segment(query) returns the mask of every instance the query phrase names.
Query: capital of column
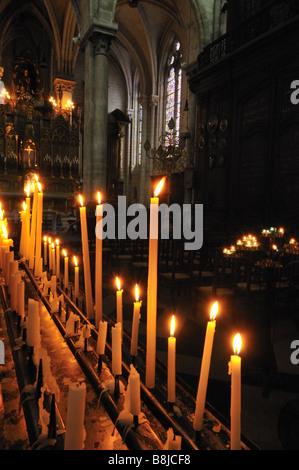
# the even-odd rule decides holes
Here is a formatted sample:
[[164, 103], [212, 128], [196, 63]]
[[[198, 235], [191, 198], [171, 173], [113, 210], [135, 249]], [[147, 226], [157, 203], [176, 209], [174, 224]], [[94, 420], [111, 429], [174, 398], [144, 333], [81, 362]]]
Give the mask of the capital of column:
[[99, 32], [94, 32], [90, 38], [91, 41], [94, 47], [94, 54], [95, 56], [99, 55], [103, 55], [107, 56], [109, 52], [110, 46], [112, 41], [112, 37], [109, 35]]

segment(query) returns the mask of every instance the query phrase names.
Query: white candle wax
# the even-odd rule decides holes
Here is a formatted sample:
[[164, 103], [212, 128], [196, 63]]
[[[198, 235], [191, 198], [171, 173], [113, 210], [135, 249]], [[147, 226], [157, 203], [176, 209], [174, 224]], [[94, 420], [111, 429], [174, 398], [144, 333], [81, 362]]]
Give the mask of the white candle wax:
[[6, 251], [5, 254], [4, 268], [5, 284], [7, 286], [9, 286], [10, 270], [10, 262], [13, 261], [14, 256], [14, 252], [12, 251]]
[[29, 248], [29, 268], [32, 269], [34, 268], [35, 246], [36, 242], [36, 236], [37, 214], [38, 193], [39, 189], [38, 184], [39, 183], [35, 182], [35, 186], [33, 200], [32, 214], [31, 223], [30, 237]]
[[88, 236], [87, 224], [86, 213], [86, 207], [81, 206], [80, 209], [81, 233], [82, 248], [83, 256], [84, 275], [85, 295], [86, 306], [87, 318], [92, 318], [94, 313], [92, 294], [91, 280], [90, 263], [89, 253]]
[[44, 266], [46, 267], [48, 263], [48, 252], [47, 239], [45, 236], [44, 241], [44, 247], [43, 254]]
[[86, 393], [86, 385], [84, 382], [80, 383], [74, 383], [69, 385], [68, 403], [67, 412], [66, 428], [65, 439], [65, 443], [64, 450], [82, 450], [84, 447], [84, 421], [85, 415]]
[[112, 340], [112, 373], [114, 376], [121, 375], [122, 373], [122, 327], [120, 323], [116, 323], [114, 327], [113, 326], [111, 330]]
[[[97, 326], [102, 319], [103, 312], [102, 311], [102, 235], [103, 237], [102, 229], [103, 205], [99, 203], [96, 207], [96, 247], [95, 270], [95, 323]], [[100, 195], [98, 195], [99, 202], [100, 202]]]
[[15, 273], [11, 275], [10, 281], [11, 305], [12, 310], [17, 311], [18, 309], [18, 297], [17, 288], [18, 284], [21, 280], [22, 274], [20, 271], [16, 271]]
[[[17, 274], [18, 268], [18, 261], [16, 260], [10, 260], [9, 263], [8, 275], [9, 277], [8, 286], [8, 290], [11, 296], [11, 289], [12, 277], [16, 272]], [[11, 253], [13, 253], [12, 251]]]
[[[230, 412], [231, 418], [231, 450], [241, 450], [241, 358], [238, 354], [241, 346], [241, 343], [238, 347], [234, 347], [234, 349], [238, 349], [238, 352], [231, 356], [230, 364], [231, 384], [231, 408]], [[241, 341], [240, 335], [236, 335], [235, 340]]]
[[65, 256], [64, 261], [64, 288], [67, 289], [68, 289], [69, 278], [68, 269], [68, 256]]
[[215, 302], [212, 307], [211, 311], [210, 320], [207, 324], [205, 340], [199, 381], [196, 400], [196, 405], [194, 419], [193, 423], [193, 427], [196, 431], [200, 431], [203, 426], [203, 419], [206, 401], [206, 396], [210, 367], [214, 336], [216, 324], [215, 320], [218, 309], [218, 304], [219, 303]]
[[138, 346], [139, 322], [140, 324], [140, 311], [142, 303], [142, 301], [135, 301], [134, 303], [133, 316], [132, 324], [131, 345], [130, 352], [131, 356], [137, 356]]
[[174, 335], [174, 325], [175, 321], [173, 315], [171, 323], [171, 335], [168, 339], [168, 358], [167, 381], [167, 399], [169, 403], [175, 403], [176, 399], [176, 381], [175, 377], [176, 373], [176, 338], [172, 335]]
[[79, 266], [75, 266], [74, 271], [75, 276], [74, 289], [74, 295], [77, 300], [79, 296]]
[[37, 204], [36, 225], [36, 233], [35, 254], [35, 264], [38, 259], [38, 269], [37, 267], [36, 275], [41, 275], [41, 261], [40, 263], [41, 255], [41, 248], [42, 230], [42, 226], [43, 204], [43, 193], [41, 192], [41, 188], [38, 182], [39, 193], [38, 191], [37, 200]]
[[129, 395], [130, 402], [129, 400], [130, 406], [130, 413], [135, 416], [139, 415], [141, 411], [140, 387], [140, 375], [134, 367], [132, 364], [130, 367], [130, 373], [128, 381], [128, 385], [130, 396]]
[[106, 340], [107, 334], [107, 325], [108, 327], [107, 321], [101, 321], [100, 320], [98, 329], [97, 348], [96, 350], [98, 355], [104, 355], [105, 351]]
[[58, 243], [56, 241], [56, 270], [57, 280], [59, 280], [60, 276], [60, 247]]
[[51, 278], [51, 291], [54, 298], [57, 294], [57, 279], [56, 275], [52, 275]]
[[182, 437], [180, 436], [175, 435], [173, 429], [171, 428], [170, 427], [167, 431], [167, 440], [165, 448], [165, 450], [181, 450], [181, 443]]
[[148, 274], [147, 301], [147, 336], [146, 359], [146, 386], [149, 388], [154, 388], [155, 384], [155, 374], [156, 352], [156, 333], [157, 299], [157, 276], [158, 254], [158, 238], [152, 238], [154, 231], [158, 231], [158, 210], [159, 198], [151, 198], [150, 213], [150, 230], [151, 230], [149, 242]]

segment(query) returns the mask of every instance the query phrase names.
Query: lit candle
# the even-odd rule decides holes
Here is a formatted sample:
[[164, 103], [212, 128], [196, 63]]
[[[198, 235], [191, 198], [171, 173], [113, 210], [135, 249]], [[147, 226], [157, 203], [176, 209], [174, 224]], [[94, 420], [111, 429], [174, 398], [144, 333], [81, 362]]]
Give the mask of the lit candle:
[[75, 276], [74, 289], [74, 295], [77, 300], [79, 296], [79, 268], [77, 260], [77, 259], [74, 255], [74, 262], [75, 266], [74, 271]]
[[30, 232], [30, 209], [31, 211], [30, 204], [30, 187], [29, 183], [28, 183], [25, 191], [27, 196], [26, 199], [25, 204], [26, 202], [26, 231], [25, 229], [26, 234], [25, 238], [26, 240], [26, 244], [24, 248], [25, 250], [24, 256], [27, 261], [29, 258], [29, 252]]
[[48, 240], [49, 260], [49, 269], [51, 272], [52, 268], [52, 242], [50, 237], [49, 236]]
[[51, 250], [52, 266], [52, 273], [55, 274], [56, 274], [56, 268], [55, 251], [55, 247], [54, 242], [52, 242], [51, 246]]
[[230, 412], [231, 418], [231, 450], [240, 450], [241, 446], [241, 358], [239, 355], [241, 347], [242, 342], [240, 334], [237, 334], [234, 338], [233, 343], [234, 355], [232, 355], [229, 365], [229, 373], [231, 376], [231, 408]]
[[60, 276], [60, 250], [59, 239], [56, 239], [55, 244], [56, 242], [56, 270], [57, 280], [59, 280]]
[[103, 210], [103, 206], [101, 203], [101, 194], [102, 193], [98, 192], [98, 204], [96, 208], [96, 247], [95, 270], [95, 325], [98, 325], [102, 318], [102, 239], [103, 235], [102, 226]]
[[218, 310], [218, 302], [214, 302], [211, 308], [210, 316], [210, 320], [207, 324], [205, 340], [203, 353], [201, 367], [200, 376], [196, 400], [196, 405], [194, 419], [193, 423], [193, 427], [196, 431], [200, 431], [203, 426], [203, 419], [206, 400], [206, 396], [210, 367], [211, 357], [213, 345], [215, 329], [216, 325], [216, 317]]
[[68, 403], [66, 424], [65, 443], [64, 450], [82, 450], [84, 446], [84, 438], [85, 434], [84, 427], [85, 407], [86, 401], [86, 385], [83, 381], [82, 383], [73, 383], [69, 385]]
[[123, 291], [121, 288], [120, 278], [116, 277], [116, 284], [117, 288], [116, 295], [116, 314], [117, 312], [116, 319], [117, 323], [123, 324], [122, 305], [122, 297]]
[[139, 300], [139, 288], [137, 284], [136, 283], [135, 290], [135, 299], [133, 313], [132, 329], [131, 342], [131, 347], [130, 352], [131, 356], [137, 356], [138, 346], [139, 323], [140, 321], [140, 311], [142, 303], [143, 302]]
[[84, 274], [85, 296], [87, 317], [92, 319], [93, 315], [93, 308], [92, 291], [91, 282], [90, 261], [89, 254], [88, 235], [87, 226], [86, 211], [86, 207], [83, 206], [83, 200], [81, 195], [79, 195], [79, 200], [81, 205], [80, 210], [81, 231], [82, 247], [83, 256]]
[[48, 259], [47, 252], [48, 254], [47, 242], [47, 238], [48, 237], [44, 236], [44, 247], [43, 256], [44, 266], [46, 267], [48, 263]]
[[69, 276], [68, 271], [68, 258], [66, 250], [63, 250], [64, 258], [64, 288], [67, 289], [68, 289]]
[[37, 276], [41, 276], [42, 267], [41, 256], [41, 249], [42, 227], [43, 204], [43, 195], [42, 188], [40, 183], [37, 183], [38, 187], [37, 202], [36, 228], [36, 232], [35, 255], [35, 275]]
[[148, 267], [147, 305], [147, 337], [146, 360], [146, 386], [149, 388], [154, 388], [155, 384], [156, 349], [156, 332], [157, 310], [157, 277], [158, 255], [158, 227], [159, 215], [158, 211], [159, 201], [158, 195], [163, 186], [165, 181], [165, 176], [157, 186], [153, 197], [150, 202], [150, 225], [149, 244]]
[[29, 265], [30, 269], [34, 269], [34, 262], [35, 250], [36, 236], [37, 214], [38, 195], [39, 191], [38, 180], [37, 175], [35, 175], [35, 180], [33, 200], [32, 212], [31, 225], [30, 237], [29, 250]]
[[115, 377], [122, 374], [122, 345], [121, 347], [122, 339], [122, 326], [120, 323], [116, 323], [114, 327], [111, 328], [112, 348], [112, 373]]
[[24, 201], [23, 204], [23, 209], [21, 212], [20, 210], [21, 229], [20, 242], [19, 247], [19, 251], [22, 257], [26, 256], [25, 255], [25, 247], [26, 227], [26, 216], [27, 218], [26, 205]]
[[175, 359], [176, 353], [176, 338], [174, 337], [175, 323], [175, 317], [176, 316], [172, 315], [170, 329], [170, 336], [168, 339], [168, 359], [167, 382], [167, 399], [169, 403], [175, 403], [176, 399], [176, 382], [175, 378], [176, 372], [176, 363]]
[[138, 416], [140, 414], [141, 410], [140, 387], [140, 375], [132, 364], [130, 366], [130, 374], [128, 379], [129, 399], [129, 409], [130, 413], [134, 416]]

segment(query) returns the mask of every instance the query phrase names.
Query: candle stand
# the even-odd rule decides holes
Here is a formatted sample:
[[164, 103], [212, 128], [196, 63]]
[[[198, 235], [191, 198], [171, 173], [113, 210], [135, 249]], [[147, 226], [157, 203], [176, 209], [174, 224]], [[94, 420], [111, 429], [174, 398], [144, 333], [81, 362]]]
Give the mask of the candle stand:
[[[132, 416], [132, 426], [120, 419], [120, 414], [126, 395], [119, 386], [122, 382], [125, 390], [129, 378], [132, 359], [130, 352], [131, 337], [127, 332], [123, 331], [122, 377], [111, 375], [112, 348], [107, 337], [105, 356], [96, 354], [97, 329], [61, 287], [57, 284], [57, 296], [63, 295], [63, 304], [57, 313], [52, 313], [48, 295], [44, 295], [39, 287], [39, 282], [27, 264], [21, 261], [20, 266], [26, 276], [26, 286], [29, 286], [30, 294], [41, 301], [58, 331], [74, 357], [86, 380], [91, 386], [101, 404], [129, 450], [162, 450], [165, 442], [168, 428], [172, 428], [175, 435], [182, 437], [182, 450], [229, 450], [230, 444], [229, 424], [208, 403], [205, 410], [204, 425], [201, 433], [196, 433], [192, 427], [195, 405], [195, 396], [186, 383], [177, 378], [176, 389], [176, 402], [169, 407], [167, 400], [167, 369], [158, 359], [156, 365], [156, 384], [154, 389], [150, 389], [145, 386], [145, 368], [146, 360], [145, 351], [142, 345], [138, 345], [138, 354], [134, 358], [134, 364], [140, 375], [140, 391], [142, 403], [142, 413], [145, 419], [141, 420], [139, 416]], [[20, 392], [30, 383], [28, 369], [28, 351], [24, 341], [22, 347], [14, 348], [16, 339], [22, 337], [23, 331], [17, 321], [17, 314], [12, 314], [5, 285], [0, 287], [0, 298], [5, 316], [15, 360]], [[65, 426], [55, 399], [52, 394], [49, 408], [50, 416], [48, 429], [49, 449], [63, 448]], [[65, 335], [65, 312], [71, 312], [79, 317], [81, 325], [86, 325], [90, 327], [89, 347], [77, 348], [78, 335]], [[21, 400], [25, 414], [30, 417], [27, 420], [31, 444], [38, 442], [40, 435], [36, 394], [32, 397]], [[241, 450], [256, 449], [255, 445], [242, 437]], [[36, 392], [39, 396], [43, 373], [41, 363], [38, 372], [38, 387]], [[106, 386], [109, 381], [115, 384], [114, 393]], [[112, 325], [112, 318], [106, 320]]]

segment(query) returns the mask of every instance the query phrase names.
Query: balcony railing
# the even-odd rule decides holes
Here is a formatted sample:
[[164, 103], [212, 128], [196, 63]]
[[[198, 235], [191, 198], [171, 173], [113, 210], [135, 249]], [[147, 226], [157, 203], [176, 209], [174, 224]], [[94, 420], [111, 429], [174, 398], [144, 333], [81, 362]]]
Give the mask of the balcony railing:
[[261, 10], [249, 19], [242, 23], [236, 28], [222, 36], [212, 43], [208, 45], [198, 57], [198, 71], [206, 67], [217, 62], [224, 57], [250, 42], [272, 31], [276, 28], [281, 27], [299, 15], [299, 0], [274, 0], [272, 4]]

